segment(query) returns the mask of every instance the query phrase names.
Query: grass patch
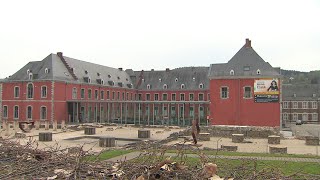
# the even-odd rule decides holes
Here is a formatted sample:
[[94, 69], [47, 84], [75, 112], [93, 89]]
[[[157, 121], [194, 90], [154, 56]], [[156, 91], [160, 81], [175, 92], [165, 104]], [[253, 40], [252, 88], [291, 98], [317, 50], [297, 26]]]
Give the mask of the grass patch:
[[110, 151], [105, 151], [101, 153], [98, 155], [93, 155], [86, 157], [87, 159], [85, 160], [92, 161], [101, 161], [111, 159], [111, 158], [119, 156], [133, 152], [133, 150], [108, 150]]
[[[293, 154], [277, 154], [259, 153], [253, 153], [237, 152], [219, 151], [218, 152], [214, 151], [203, 150], [200, 152], [202, 152], [207, 155], [215, 155], [232, 156], [245, 156], [262, 157], [282, 157], [299, 158], [307, 158], [320, 159], [320, 156], [312, 155]], [[197, 152], [198, 151], [187, 150], [183, 152], [186, 154], [196, 154]], [[169, 150], [165, 152], [171, 153], [175, 153], [178, 151], [176, 150]]]

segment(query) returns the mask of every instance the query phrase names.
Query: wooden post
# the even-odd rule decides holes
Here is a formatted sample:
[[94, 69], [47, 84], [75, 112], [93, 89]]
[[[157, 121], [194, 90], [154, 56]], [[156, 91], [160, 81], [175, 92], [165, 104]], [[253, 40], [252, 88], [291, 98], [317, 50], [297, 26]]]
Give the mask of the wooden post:
[[115, 138], [113, 137], [100, 137], [99, 142], [99, 147], [115, 147]]
[[52, 133], [50, 132], [40, 132], [39, 135], [39, 141], [52, 141]]
[[150, 130], [140, 129], [138, 131], [138, 138], [150, 138]]
[[87, 135], [92, 135], [96, 134], [96, 128], [92, 127], [85, 127], [84, 133]]

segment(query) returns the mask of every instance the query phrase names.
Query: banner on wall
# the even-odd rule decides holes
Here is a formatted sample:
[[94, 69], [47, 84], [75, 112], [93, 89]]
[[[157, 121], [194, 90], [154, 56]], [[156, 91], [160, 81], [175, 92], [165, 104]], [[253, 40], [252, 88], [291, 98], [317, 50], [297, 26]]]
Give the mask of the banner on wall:
[[262, 103], [275, 102], [279, 102], [279, 97], [280, 93], [279, 88], [279, 79], [277, 78], [270, 79], [272, 78], [268, 79], [255, 79], [254, 84], [254, 94], [255, 102]]

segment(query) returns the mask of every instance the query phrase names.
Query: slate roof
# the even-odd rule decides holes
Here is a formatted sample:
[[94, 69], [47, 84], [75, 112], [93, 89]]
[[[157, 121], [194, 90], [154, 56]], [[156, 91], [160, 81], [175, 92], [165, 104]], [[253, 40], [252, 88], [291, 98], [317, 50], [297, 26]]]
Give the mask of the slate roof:
[[[283, 101], [287, 101], [292, 100], [290, 101], [299, 100], [320, 100], [320, 85], [318, 84], [307, 84], [297, 85], [285, 84], [283, 85], [282, 86], [282, 99]], [[295, 94], [296, 96], [293, 95]], [[315, 93], [315, 97], [314, 95]]]
[[[84, 77], [91, 77], [91, 84], [98, 84], [97, 79], [104, 79], [104, 86], [109, 86], [108, 81], [114, 81], [114, 87], [123, 87], [128, 88], [127, 84], [132, 84], [131, 80], [128, 74], [124, 71], [118, 69], [100, 65], [71, 58], [63, 56], [65, 60], [68, 64], [73, 70], [74, 74], [77, 76], [78, 80], [75, 80], [68, 71], [67, 67], [63, 63], [58, 55], [54, 54], [51, 54], [41, 61], [36, 61], [30, 62], [10, 77], [5, 79], [5, 81], [29, 81], [29, 77], [27, 73], [28, 70], [34, 74], [34, 80], [57, 80], [71, 82], [82, 83], [86, 83]], [[49, 72], [45, 73], [45, 68], [49, 68]], [[118, 85], [122, 82], [122, 86]], [[85, 71], [89, 72], [86, 75]]]
[[[255, 51], [251, 46], [251, 41], [248, 39], [246, 39], [246, 44], [230, 59], [227, 63], [215, 64], [211, 64], [209, 72], [209, 78], [212, 79], [230, 78], [249, 77], [273, 77], [280, 76], [279, 68], [276, 69], [272, 67], [269, 63], [264, 61]], [[234, 75], [230, 75], [230, 70], [234, 70]], [[260, 70], [260, 75], [257, 75], [257, 70]], [[249, 69], [245, 70], [245, 67], [249, 67]]]
[[[162, 91], [171, 90], [182, 90], [180, 85], [184, 84], [185, 86], [184, 90], [209, 90], [209, 84], [208, 73], [209, 67], [184, 67], [182, 68], [178, 68], [170, 70], [156, 71], [153, 70], [149, 71], [143, 71], [141, 79], [143, 79], [137, 89], [142, 90], [164, 90]], [[138, 78], [142, 71], [136, 71], [135, 73]], [[200, 83], [203, 85], [203, 89], [199, 88]], [[167, 85], [167, 89], [163, 89], [165, 84]], [[148, 85], [150, 85], [150, 89], [148, 89]], [[136, 79], [139, 80], [139, 78]]]

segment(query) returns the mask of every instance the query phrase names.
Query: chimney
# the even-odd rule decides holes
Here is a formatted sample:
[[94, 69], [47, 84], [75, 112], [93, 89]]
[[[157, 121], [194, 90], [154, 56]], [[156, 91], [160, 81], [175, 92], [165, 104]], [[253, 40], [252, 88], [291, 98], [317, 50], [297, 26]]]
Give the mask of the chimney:
[[57, 54], [60, 58], [61, 57], [63, 56], [63, 52], [57, 52]]
[[121, 70], [122, 72], [123, 68], [118, 68], [120, 72]]
[[154, 70], [155, 69], [151, 69], [152, 73]]
[[166, 72], [169, 72], [170, 69], [168, 68], [166, 68]]
[[251, 39], [250, 41], [247, 37], [245, 47], [250, 48], [251, 48]]

